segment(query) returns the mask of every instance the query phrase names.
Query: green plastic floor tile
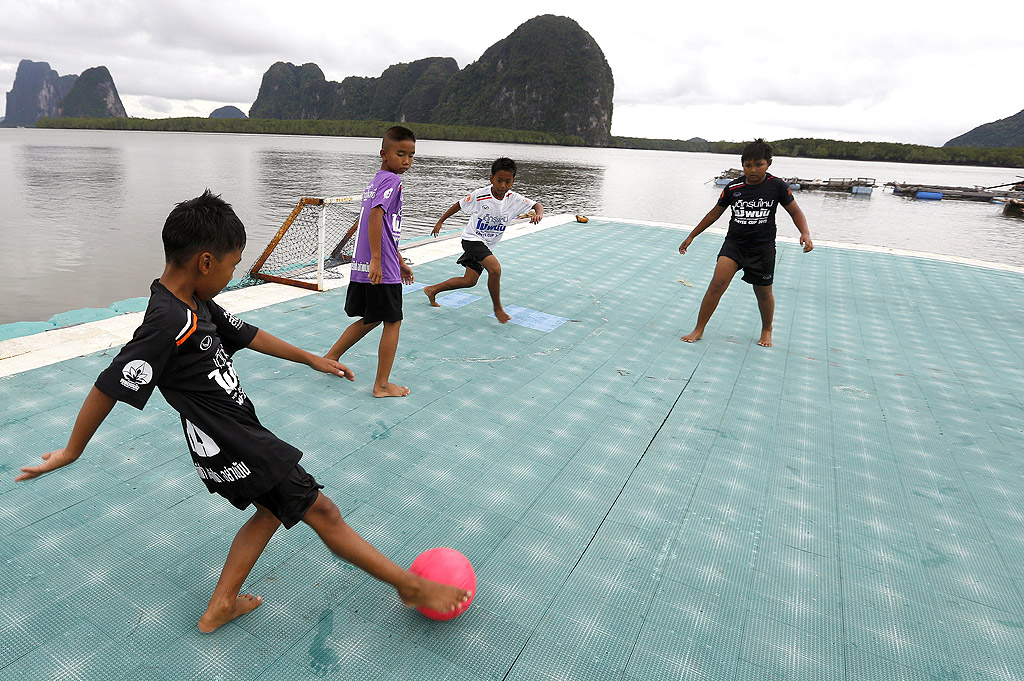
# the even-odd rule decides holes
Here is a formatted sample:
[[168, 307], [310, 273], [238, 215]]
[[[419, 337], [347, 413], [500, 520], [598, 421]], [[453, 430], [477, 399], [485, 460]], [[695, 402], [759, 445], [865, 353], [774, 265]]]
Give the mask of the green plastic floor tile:
[[[75, 466], [27, 483], [12, 483], [18, 468], [64, 442], [86, 391], [115, 351], [76, 358], [0, 380], [0, 679], [39, 679], [287, 679], [616, 680], [704, 679], [1024, 679], [1024, 478], [1018, 456], [1024, 445], [1024, 274], [919, 258], [821, 246], [805, 257], [794, 244], [779, 244], [774, 348], [757, 347], [757, 301], [739, 279], [730, 286], [700, 343], [686, 344], [719, 246], [710, 236], [678, 260], [679, 230], [594, 219], [586, 226], [587, 248], [565, 249], [575, 231], [555, 227], [502, 243], [504, 302], [567, 321], [541, 330], [494, 321], [481, 284], [462, 307], [432, 308], [417, 290], [404, 297], [405, 320], [392, 378], [413, 390], [402, 400], [375, 400], [370, 395], [379, 331], [342, 358], [357, 374], [355, 385], [256, 353], [238, 353], [237, 370], [265, 425], [305, 452], [303, 460], [355, 530], [404, 567], [426, 548], [451, 545], [471, 557], [479, 591], [470, 610], [452, 623], [435, 623], [403, 607], [392, 588], [337, 559], [305, 525], [276, 533], [242, 588], [265, 598], [261, 607], [206, 636], [195, 629], [231, 542], [249, 515], [208, 494], [192, 470], [177, 416], [158, 395], [143, 412], [117, 406]], [[322, 354], [352, 321], [343, 314], [344, 290], [267, 306], [242, 316], [281, 338]], [[415, 266], [420, 282], [447, 279], [453, 263], [448, 258]]]

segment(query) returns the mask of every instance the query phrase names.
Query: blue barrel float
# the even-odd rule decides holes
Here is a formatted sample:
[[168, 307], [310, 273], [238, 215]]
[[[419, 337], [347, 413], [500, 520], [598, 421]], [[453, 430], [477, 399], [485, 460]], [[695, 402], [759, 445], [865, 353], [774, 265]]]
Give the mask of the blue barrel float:
[[928, 200], [940, 200], [944, 197], [942, 192], [926, 191], [920, 190], [915, 193], [915, 199]]

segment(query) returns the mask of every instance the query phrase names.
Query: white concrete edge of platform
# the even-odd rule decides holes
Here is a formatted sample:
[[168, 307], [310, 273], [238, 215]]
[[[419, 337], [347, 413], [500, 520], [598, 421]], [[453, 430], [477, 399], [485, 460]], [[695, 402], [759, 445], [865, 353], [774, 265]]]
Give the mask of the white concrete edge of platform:
[[[144, 312], [130, 312], [106, 319], [53, 329], [30, 335], [0, 341], [0, 378], [6, 377], [80, 356], [120, 346], [128, 341], [142, 320]], [[318, 293], [315, 291], [274, 283], [267, 283], [222, 293], [215, 298], [221, 306], [234, 314], [238, 314]], [[434, 239], [428, 238], [402, 245], [402, 253], [410, 257], [415, 265], [462, 253], [461, 243], [456, 234], [447, 238]], [[537, 226], [525, 221], [517, 223], [503, 236], [504, 241], [575, 221], [575, 216], [566, 214], [546, 217]], [[347, 265], [336, 269], [339, 277], [324, 280], [325, 291], [347, 286], [349, 279]]]

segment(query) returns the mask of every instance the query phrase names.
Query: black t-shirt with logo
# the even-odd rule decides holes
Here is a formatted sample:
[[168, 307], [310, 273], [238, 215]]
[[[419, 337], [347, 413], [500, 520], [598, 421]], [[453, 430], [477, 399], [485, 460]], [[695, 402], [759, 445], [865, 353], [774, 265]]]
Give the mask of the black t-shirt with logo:
[[775, 244], [777, 232], [775, 216], [778, 205], [786, 206], [795, 200], [787, 182], [768, 173], [763, 181], [755, 185], [748, 185], [744, 178], [737, 179], [724, 188], [716, 205], [732, 208], [727, 237], [744, 247], [761, 247]]
[[277, 438], [259, 422], [252, 404], [242, 389], [231, 360], [233, 353], [251, 343], [259, 329], [236, 318], [212, 301], [195, 300], [195, 312], [157, 281], [151, 285], [151, 297], [142, 323], [106, 370], [97, 378], [96, 387], [110, 397], [142, 409], [156, 387], [180, 415], [185, 437], [197, 471], [209, 490], [223, 496], [240, 508], [245, 508], [252, 500], [276, 485], [301, 457], [301, 451]]

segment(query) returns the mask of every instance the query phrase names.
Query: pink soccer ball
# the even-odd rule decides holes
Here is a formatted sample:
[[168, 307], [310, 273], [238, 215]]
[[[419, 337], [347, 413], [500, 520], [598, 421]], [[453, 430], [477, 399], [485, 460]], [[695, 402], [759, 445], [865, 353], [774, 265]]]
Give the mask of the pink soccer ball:
[[469, 607], [476, 593], [476, 576], [470, 561], [460, 552], [454, 549], [443, 547], [438, 547], [423, 552], [415, 559], [410, 567], [410, 571], [426, 579], [471, 591], [471, 597], [451, 612], [441, 612], [425, 607], [417, 607], [418, 612], [431, 619], [441, 621], [451, 620], [458, 616]]

